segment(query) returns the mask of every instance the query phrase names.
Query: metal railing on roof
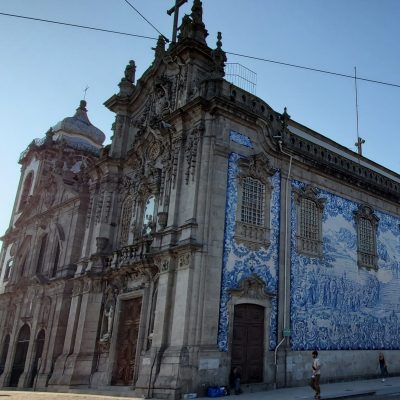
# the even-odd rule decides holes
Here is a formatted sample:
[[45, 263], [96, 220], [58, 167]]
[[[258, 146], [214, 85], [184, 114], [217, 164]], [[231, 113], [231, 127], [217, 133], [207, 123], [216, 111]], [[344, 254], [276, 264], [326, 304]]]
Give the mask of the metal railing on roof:
[[256, 93], [257, 78], [257, 74], [253, 71], [249, 69], [238, 63], [227, 63], [225, 66], [225, 79], [233, 84], [246, 91], [255, 95]]

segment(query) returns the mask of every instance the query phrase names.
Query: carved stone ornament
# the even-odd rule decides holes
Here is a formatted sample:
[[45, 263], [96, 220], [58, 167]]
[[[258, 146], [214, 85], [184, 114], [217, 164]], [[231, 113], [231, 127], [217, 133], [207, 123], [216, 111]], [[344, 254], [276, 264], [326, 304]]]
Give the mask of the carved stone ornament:
[[185, 147], [185, 156], [187, 164], [185, 174], [185, 183], [188, 184], [190, 180], [194, 180], [196, 168], [197, 160], [198, 145], [200, 138], [204, 132], [204, 125], [195, 128], [191, 131], [186, 140]]
[[189, 267], [191, 258], [191, 254], [190, 253], [186, 253], [182, 255], [179, 258], [178, 264], [178, 268], [181, 269]]
[[154, 264], [159, 268], [157, 269], [161, 272], [166, 272], [169, 270], [170, 266], [170, 259], [168, 258], [160, 257], [158, 256], [154, 258]]
[[72, 296], [77, 296], [81, 294], [83, 285], [81, 281], [80, 280], [76, 280], [74, 283], [72, 292]]
[[294, 189], [295, 199], [297, 204], [300, 204], [302, 198], [306, 198], [312, 200], [320, 210], [323, 210], [324, 206], [326, 202], [326, 198], [319, 198], [318, 196], [319, 190], [316, 188], [310, 185], [306, 185], [304, 188], [300, 189]]
[[269, 184], [268, 178], [274, 174], [276, 170], [272, 166], [270, 161], [265, 154], [261, 153], [247, 158], [243, 158], [239, 160], [240, 173], [239, 176], [242, 179], [249, 176], [260, 181], [264, 184]]
[[233, 296], [243, 298], [249, 298], [259, 300], [265, 300], [270, 298], [274, 296], [274, 294], [269, 293], [265, 291], [265, 284], [258, 276], [254, 275], [245, 279], [240, 282], [240, 288], [233, 288], [229, 290], [230, 294]]

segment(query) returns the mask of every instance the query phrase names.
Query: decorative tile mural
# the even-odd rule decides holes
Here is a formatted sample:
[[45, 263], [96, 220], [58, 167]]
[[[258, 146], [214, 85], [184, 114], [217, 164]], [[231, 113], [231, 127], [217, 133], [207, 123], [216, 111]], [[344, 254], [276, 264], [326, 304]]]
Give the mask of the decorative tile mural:
[[[357, 234], [354, 213], [358, 208], [359, 204], [320, 189], [319, 196], [326, 199], [323, 215], [322, 231], [323, 237], [323, 255], [321, 259], [307, 257], [296, 252], [296, 211], [294, 199], [292, 194], [291, 219], [291, 324], [292, 330], [291, 345], [293, 350], [328, 349], [400, 349], [400, 232], [399, 228], [400, 218], [387, 214], [375, 209], [375, 213], [379, 219], [377, 236], [378, 254], [378, 270], [368, 270], [357, 266]], [[300, 189], [304, 184], [295, 180], [291, 185]]]
[[[228, 351], [228, 334], [230, 318], [227, 305], [230, 299], [229, 289], [239, 287], [242, 280], [254, 275], [260, 278], [265, 284], [267, 291], [277, 295], [278, 275], [279, 226], [280, 200], [280, 173], [276, 172], [271, 179], [272, 190], [271, 205], [271, 243], [268, 249], [261, 248], [257, 251], [253, 251], [241, 244], [237, 244], [234, 238], [237, 201], [237, 185], [238, 161], [242, 156], [231, 152], [228, 164], [228, 176], [224, 246], [222, 277], [222, 283], [218, 340], [219, 350]], [[272, 351], [276, 346], [277, 334], [277, 297], [273, 297], [272, 304], [269, 338], [266, 338]]]
[[234, 131], [230, 131], [230, 140], [237, 143], [250, 148], [253, 148], [253, 145], [250, 138], [247, 136], [240, 133]]

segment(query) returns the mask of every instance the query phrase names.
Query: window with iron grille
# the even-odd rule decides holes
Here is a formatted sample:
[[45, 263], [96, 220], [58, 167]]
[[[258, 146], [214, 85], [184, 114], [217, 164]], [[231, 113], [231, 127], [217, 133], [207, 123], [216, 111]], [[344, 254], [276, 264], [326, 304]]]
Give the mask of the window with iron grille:
[[264, 225], [265, 192], [265, 185], [259, 181], [250, 177], [246, 177], [243, 182], [243, 189], [241, 213], [241, 222], [260, 226]]
[[133, 200], [131, 196], [130, 196], [124, 201], [121, 214], [121, 220], [120, 241], [120, 245], [123, 246], [127, 245], [129, 237], [129, 231], [131, 223], [132, 215]]
[[374, 213], [371, 207], [362, 204], [355, 213], [357, 228], [357, 243], [358, 265], [360, 267], [372, 268], [376, 269], [378, 260], [377, 253], [377, 230], [379, 218]]
[[295, 190], [295, 195], [297, 206], [297, 249], [298, 253], [313, 257], [322, 257], [322, 217], [324, 205], [326, 200], [318, 197], [318, 190], [308, 185], [304, 188]]
[[319, 221], [318, 210], [315, 202], [307, 198], [303, 198], [301, 202], [300, 215], [300, 221], [301, 231], [300, 235], [305, 239], [314, 240], [319, 240]]

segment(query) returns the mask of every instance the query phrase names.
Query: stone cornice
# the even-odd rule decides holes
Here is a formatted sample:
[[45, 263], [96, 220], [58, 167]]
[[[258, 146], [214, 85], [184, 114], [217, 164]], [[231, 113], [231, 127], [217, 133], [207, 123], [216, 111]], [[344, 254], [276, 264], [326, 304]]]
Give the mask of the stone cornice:
[[290, 132], [282, 138], [284, 147], [294, 155], [302, 157], [302, 162], [336, 178], [372, 193], [376, 194], [396, 203], [400, 202], [400, 183], [381, 174], [342, 155], [304, 138]]

